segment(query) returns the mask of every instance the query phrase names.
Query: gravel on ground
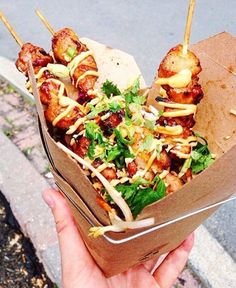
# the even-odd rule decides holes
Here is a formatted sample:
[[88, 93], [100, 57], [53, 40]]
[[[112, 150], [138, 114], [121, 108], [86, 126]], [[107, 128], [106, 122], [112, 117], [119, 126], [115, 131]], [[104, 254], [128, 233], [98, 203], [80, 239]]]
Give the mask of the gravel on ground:
[[0, 193], [0, 261], [1, 265], [0, 270], [0, 288], [54, 288], [56, 287], [47, 276], [41, 263], [40, 263], [35, 255], [35, 251], [33, 246], [29, 239], [23, 235], [17, 222], [10, 208], [9, 204], [1, 192]]

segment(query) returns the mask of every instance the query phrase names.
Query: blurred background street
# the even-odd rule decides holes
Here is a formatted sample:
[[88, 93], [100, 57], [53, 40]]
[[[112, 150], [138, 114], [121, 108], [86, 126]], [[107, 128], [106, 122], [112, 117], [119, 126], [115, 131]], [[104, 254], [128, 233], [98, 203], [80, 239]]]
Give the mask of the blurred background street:
[[[4, 12], [23, 41], [30, 42], [45, 48], [50, 48], [50, 36], [48, 32], [35, 14], [35, 9], [40, 9], [55, 29], [59, 29], [63, 27], [72, 27], [77, 32], [79, 36], [86, 37], [108, 45], [125, 51], [133, 55], [139, 65], [148, 84], [150, 84], [161, 59], [169, 49], [178, 43], [182, 42], [186, 17], [188, 0], [147, 0], [143, 1], [137, 0], [85, 0], [87, 1], [75, 0], [66, 1], [58, 0], [33, 0], [29, 1], [25, 0], [0, 0], [0, 9]], [[193, 43], [225, 30], [232, 33], [236, 34], [235, 16], [236, 14], [236, 0], [197, 0], [196, 9], [193, 22], [191, 41]], [[4, 27], [0, 25], [0, 55], [4, 56], [10, 59], [15, 59], [19, 48]]]

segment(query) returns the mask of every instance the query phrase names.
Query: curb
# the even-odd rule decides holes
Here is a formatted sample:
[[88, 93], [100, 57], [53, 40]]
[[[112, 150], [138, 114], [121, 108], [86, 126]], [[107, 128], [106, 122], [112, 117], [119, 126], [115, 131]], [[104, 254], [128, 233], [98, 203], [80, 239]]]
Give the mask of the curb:
[[28, 91], [25, 87], [26, 78], [25, 78], [23, 74], [19, 73], [15, 66], [15, 63], [8, 59], [1, 56], [0, 57], [0, 78], [1, 78], [11, 83], [11, 84], [16, 90], [18, 92], [31, 102], [34, 102], [34, 98]]
[[[213, 288], [231, 288], [236, 286], [236, 266], [234, 261], [231, 256], [227, 253], [221, 245], [207, 230], [202, 224], [195, 233], [195, 245], [189, 259], [189, 266], [201, 280], [206, 287]], [[29, 100], [34, 101], [32, 95], [28, 93], [24, 86], [25, 81], [24, 76], [20, 75], [11, 61], [0, 56], [0, 77], [6, 80], [12, 84], [18, 92], [19, 92]], [[0, 147], [0, 153], [11, 158], [13, 157], [9, 151], [9, 149], [18, 151], [14, 151], [14, 159], [21, 159], [20, 166], [24, 161], [29, 162], [15, 146], [15, 150], [11, 146], [13, 145], [10, 140], [3, 138], [6, 136], [0, 134], [0, 143], [2, 138], [7, 148], [5, 146], [5, 152], [1, 152], [1, 144]], [[49, 268], [45, 267], [50, 276], [51, 275], [56, 266], [60, 268], [59, 259], [50, 259], [50, 253], [58, 254], [60, 253], [51, 252], [48, 248], [48, 251], [43, 251], [39, 257]], [[10, 180], [7, 178], [2, 181], [0, 173], [0, 189], [3, 181], [5, 185], [5, 192], [3, 188], [2, 191], [10, 202], [11, 203], [18, 200], [8, 196], [11, 192], [7, 191], [7, 186], [6, 182]], [[13, 167], [9, 167], [13, 165], [17, 167], [16, 163], [6, 159], [2, 164], [4, 167], [4, 163], [8, 163], [8, 172], [13, 171]], [[44, 178], [39, 173], [38, 176], [38, 182], [40, 182], [39, 186], [43, 184], [44, 188], [48, 186]], [[53, 272], [55, 274], [53, 278], [58, 284], [59, 278], [60, 280], [59, 272]], [[32, 237], [27, 229], [24, 232], [29, 235], [35, 247], [37, 247], [37, 243], [34, 242], [34, 237]], [[28, 169], [33, 169], [34, 173], [38, 173], [35, 169], [30, 163], [27, 163]], [[24, 184], [21, 178], [21, 187], [28, 186], [28, 179]], [[54, 250], [58, 250], [57, 243], [49, 249]], [[35, 192], [39, 194], [43, 190], [40, 188]], [[18, 192], [19, 187], [19, 183], [15, 183]], [[50, 221], [52, 220], [52, 216], [47, 214]], [[13, 209], [14, 214], [16, 212], [16, 218], [18, 213]], [[17, 218], [17, 219], [21, 225], [21, 220]], [[13, 187], [13, 181], [10, 186]], [[41, 195], [39, 202], [41, 202]], [[29, 175], [31, 176], [31, 171]], [[1, 165], [2, 158], [0, 164]]]
[[1, 169], [0, 174], [0, 189], [10, 204], [13, 213], [21, 227], [22, 231], [32, 242], [35, 248], [38, 257], [43, 264], [47, 274], [53, 282], [60, 283], [60, 256], [56, 231], [53, 217], [49, 209], [43, 201], [41, 194], [43, 190], [49, 188], [49, 185], [43, 177], [36, 170], [29, 161], [17, 147], [0, 130], [0, 165]]
[[194, 273], [196, 274], [206, 287], [213, 288], [231, 288], [236, 287], [236, 264], [232, 258], [225, 250], [221, 245], [207, 230], [202, 224], [195, 232], [195, 242], [194, 247], [190, 255], [189, 262], [189, 266]]

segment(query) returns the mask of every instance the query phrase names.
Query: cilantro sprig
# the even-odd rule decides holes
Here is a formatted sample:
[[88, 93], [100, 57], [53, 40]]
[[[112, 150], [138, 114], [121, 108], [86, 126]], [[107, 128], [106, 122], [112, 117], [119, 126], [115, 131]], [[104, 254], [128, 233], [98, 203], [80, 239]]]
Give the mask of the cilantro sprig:
[[215, 161], [214, 160], [210, 151], [207, 143], [205, 144], [198, 142], [198, 144], [194, 148], [191, 157], [191, 164], [192, 172], [193, 174], [197, 174], [202, 171]]
[[109, 97], [114, 96], [121, 95], [121, 91], [118, 88], [112, 81], [106, 80], [103, 84], [101, 88], [101, 89], [108, 98], [111, 98]]
[[88, 122], [85, 126], [85, 136], [90, 139], [90, 143], [88, 151], [88, 156], [90, 159], [94, 159], [95, 155], [95, 151], [96, 145], [104, 146], [105, 142], [103, 138], [103, 134], [100, 127], [94, 122], [92, 121], [90, 122]]
[[124, 167], [125, 165], [125, 158], [134, 158], [134, 155], [130, 152], [128, 146], [126, 146], [132, 142], [132, 139], [130, 140], [123, 138], [119, 130], [115, 129], [114, 132], [116, 136], [116, 142], [117, 144], [111, 147], [108, 151], [107, 155], [107, 159], [106, 159], [108, 162], [113, 161], [115, 162], [116, 166], [120, 169]]

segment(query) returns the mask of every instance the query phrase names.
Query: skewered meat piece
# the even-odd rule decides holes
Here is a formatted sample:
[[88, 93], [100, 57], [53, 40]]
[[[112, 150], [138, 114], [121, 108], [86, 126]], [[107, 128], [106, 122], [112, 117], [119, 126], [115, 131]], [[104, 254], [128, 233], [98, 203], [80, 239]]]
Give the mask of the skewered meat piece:
[[[91, 89], [93, 89], [98, 76], [95, 74], [89, 72], [93, 71], [96, 72], [98, 71], [96, 63], [92, 55], [88, 55], [87, 57], [83, 58], [77, 63], [73, 63], [73, 59], [77, 56], [84, 52], [89, 51], [87, 47], [79, 40], [78, 36], [74, 33], [72, 29], [64, 28], [55, 33], [52, 40], [52, 48], [56, 61], [65, 65], [72, 66], [75, 64], [77, 65], [75, 69], [73, 67], [73, 72], [71, 76], [73, 84], [77, 88], [79, 89], [79, 92], [86, 93]], [[85, 76], [84, 76], [86, 72], [89, 73]]]
[[[51, 94], [51, 98], [48, 106], [45, 111], [45, 119], [51, 123], [55, 120], [55, 118], [65, 111], [66, 108], [61, 106], [60, 107], [58, 96], [53, 94]], [[82, 115], [80, 111], [77, 107], [74, 107], [68, 114], [55, 124], [58, 128], [65, 129], [69, 129], [69, 127], [75, 123], [75, 121], [81, 117], [82, 117]]]
[[83, 73], [84, 74], [89, 71], [93, 71], [97, 72], [98, 71], [96, 63], [93, 56], [90, 55], [81, 61], [78, 66], [75, 70], [73, 74], [72, 76], [71, 74], [73, 84], [82, 92], [86, 93], [91, 89], [93, 89], [95, 84], [98, 77], [99, 76], [90, 75], [88, 74], [87, 76], [83, 77]]
[[[199, 79], [197, 75], [201, 72], [201, 68], [200, 61], [194, 53], [188, 50], [186, 56], [182, 50], [182, 45], [178, 45], [169, 51], [161, 63], [158, 72], [158, 77], [161, 78], [158, 82], [166, 92], [166, 98], [157, 97], [157, 101], [160, 101], [166, 103], [166, 107], [164, 104], [164, 114], [158, 119], [157, 123], [162, 126], [171, 126], [171, 127], [179, 125], [184, 129], [181, 135], [177, 135], [177, 137], [185, 139], [193, 134], [192, 128], [195, 124], [194, 113], [195, 115], [196, 110], [193, 106], [199, 103], [203, 97], [203, 92], [201, 86], [198, 82]], [[178, 178], [174, 173], [179, 173], [184, 162], [191, 154], [192, 147], [188, 145], [179, 145], [177, 142], [170, 150], [167, 155], [171, 158], [170, 165], [172, 173], [170, 173], [166, 176], [165, 181], [169, 185], [167, 188], [167, 193], [171, 193], [176, 191], [183, 185], [183, 181]], [[164, 134], [160, 134], [160, 138], [172, 138], [169, 136]], [[186, 70], [186, 74], [182, 72]], [[172, 105], [168, 107], [168, 103]], [[184, 105], [186, 104], [194, 104], [192, 105]], [[176, 115], [179, 111], [180, 115]], [[191, 73], [188, 72], [189, 69]]]
[[[172, 126], [180, 125], [184, 128], [191, 128], [195, 125], [195, 121], [193, 115], [193, 114], [190, 115], [178, 117], [165, 117], [161, 116], [158, 120], [158, 124], [162, 125], [163, 126], [167, 126], [165, 125]], [[164, 111], [166, 112], [173, 111], [173, 109], [167, 108], [165, 108]]]
[[79, 40], [78, 36], [74, 32], [72, 29], [68, 28], [63, 28], [54, 34], [52, 40], [52, 48], [54, 55], [56, 61], [64, 65], [68, 65], [74, 57], [78, 55], [82, 52], [88, 51], [87, 46], [82, 43]]
[[203, 92], [201, 86], [198, 82], [198, 77], [194, 77], [187, 87], [181, 88], [171, 88], [170, 86], [166, 85], [165, 86], [166, 91], [169, 99], [174, 102], [184, 104], [198, 104], [201, 100], [203, 97]]
[[28, 61], [31, 59], [35, 74], [37, 74], [39, 70], [43, 67], [46, 67], [48, 63], [53, 63], [53, 58], [48, 54], [47, 54], [43, 48], [35, 46], [30, 43], [25, 43], [20, 50], [18, 58], [15, 64], [18, 70], [28, 76]]
[[193, 77], [200, 73], [202, 69], [201, 68], [200, 62], [199, 60], [194, 53], [188, 50], [186, 55], [183, 55], [183, 48], [180, 44], [175, 47], [171, 49], [170, 50], [162, 61], [158, 70], [158, 77], [161, 77], [166, 78], [174, 75], [185, 69], [189, 69], [192, 73]]
[[[53, 81], [44, 81], [40, 87], [39, 88], [40, 99], [43, 105], [49, 105], [52, 97], [52, 95], [57, 95], [59, 90], [59, 85]], [[50, 79], [55, 77], [52, 75], [50, 75]]]

